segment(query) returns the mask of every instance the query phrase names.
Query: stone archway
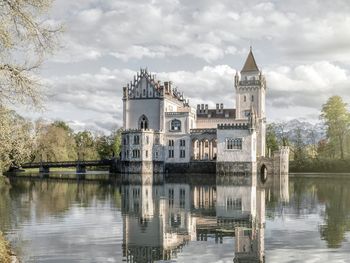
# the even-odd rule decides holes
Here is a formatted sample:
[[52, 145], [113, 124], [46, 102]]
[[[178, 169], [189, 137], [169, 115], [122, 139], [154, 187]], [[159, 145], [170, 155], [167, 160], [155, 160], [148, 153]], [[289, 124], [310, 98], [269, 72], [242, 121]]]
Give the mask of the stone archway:
[[261, 168], [260, 169], [260, 180], [263, 184], [267, 181], [268, 177], [268, 172], [267, 168], [265, 164], [262, 164]]

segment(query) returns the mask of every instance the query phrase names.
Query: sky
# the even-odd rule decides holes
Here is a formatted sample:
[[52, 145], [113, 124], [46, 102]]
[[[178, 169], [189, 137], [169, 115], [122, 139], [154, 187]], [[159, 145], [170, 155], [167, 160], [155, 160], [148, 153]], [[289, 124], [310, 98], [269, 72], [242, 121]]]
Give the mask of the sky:
[[231, 0], [202, 1], [160, 0], [56, 0], [49, 15], [52, 22], [62, 23], [65, 30], [60, 42], [61, 48], [44, 63], [39, 75], [44, 79], [46, 98], [44, 112], [24, 112], [25, 116], [33, 119], [42, 118], [49, 120], [64, 120], [76, 130], [90, 129], [107, 133], [122, 125], [122, 87], [132, 80], [137, 71], [146, 67], [161, 81], [171, 80], [190, 100], [190, 104], [195, 107], [199, 103], [205, 103], [212, 107], [221, 102], [228, 108], [235, 108], [233, 80], [234, 73], [241, 70], [251, 45], [258, 65], [267, 78], [267, 122], [286, 121], [293, 119], [314, 122], [318, 122], [321, 107], [331, 95], [341, 95], [345, 102], [349, 102], [350, 92], [350, 2], [346, 0], [306, 0], [263, 1], [247, 0], [243, 1]]

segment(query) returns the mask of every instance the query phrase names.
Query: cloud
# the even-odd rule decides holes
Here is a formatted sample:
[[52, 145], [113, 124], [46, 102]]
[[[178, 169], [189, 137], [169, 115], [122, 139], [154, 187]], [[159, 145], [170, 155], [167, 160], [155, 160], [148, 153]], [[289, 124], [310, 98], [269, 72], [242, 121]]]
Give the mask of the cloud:
[[[78, 113], [63, 117], [71, 122], [78, 130], [83, 128], [97, 130], [109, 131], [114, 127], [122, 125], [122, 87], [132, 79], [136, 72], [130, 69], [110, 69], [103, 67], [96, 74], [86, 73], [47, 78], [48, 88], [48, 110], [55, 111], [64, 108]], [[332, 95], [341, 94], [345, 100], [350, 100], [350, 92], [348, 88], [350, 84], [349, 72], [337, 65], [324, 61], [309, 64], [305, 64], [294, 67], [282, 66], [267, 69], [265, 74], [267, 79], [267, 105], [270, 121], [277, 119], [281, 116], [287, 119], [296, 118], [302, 116], [317, 116], [323, 103]], [[216, 66], [206, 66], [196, 71], [175, 71], [153, 72], [159, 80], [164, 81], [171, 80], [180, 92], [184, 92], [185, 97], [190, 98], [190, 104], [194, 107], [198, 104], [205, 103], [212, 107], [217, 103], [224, 103], [226, 108], [233, 108], [235, 104], [235, 90], [233, 84], [233, 80], [236, 69], [226, 65], [218, 65]], [[60, 111], [62, 115], [67, 115], [67, 112]], [[290, 111], [291, 106], [294, 110]]]
[[350, 43], [350, 6], [346, 0], [335, 0], [329, 3], [322, 0], [306, 1], [302, 0], [268, 1], [251, 0], [243, 1], [233, 0], [201, 1], [200, 6], [196, 1], [174, 0], [137, 0], [133, 1], [111, 0], [79, 0], [73, 1], [63, 0], [54, 2], [50, 17], [52, 23], [63, 22], [66, 29], [61, 43], [62, 49], [48, 62], [45, 77], [49, 83], [48, 98], [48, 109], [56, 112], [45, 114], [55, 119], [55, 114], [60, 118], [71, 120], [74, 125], [109, 130], [114, 121], [121, 126], [121, 87], [133, 78], [136, 69], [143, 65], [155, 71], [160, 80], [172, 80], [177, 87], [189, 97], [193, 106], [199, 103], [207, 103], [212, 107], [219, 102], [223, 102], [226, 107], [234, 107], [234, 96], [233, 77], [235, 70], [241, 68], [251, 44], [258, 63], [266, 74], [268, 83], [267, 98], [267, 110], [272, 119], [311, 116], [317, 116], [321, 106], [330, 95], [342, 95], [347, 102], [350, 98], [349, 90]]

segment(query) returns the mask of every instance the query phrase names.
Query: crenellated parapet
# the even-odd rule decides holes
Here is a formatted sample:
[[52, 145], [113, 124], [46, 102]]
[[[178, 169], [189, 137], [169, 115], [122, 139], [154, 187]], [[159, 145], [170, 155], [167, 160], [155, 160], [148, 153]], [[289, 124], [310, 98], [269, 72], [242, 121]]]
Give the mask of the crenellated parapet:
[[202, 133], [216, 134], [217, 132], [218, 131], [214, 128], [204, 128], [200, 129], [190, 129], [191, 136], [193, 134], [204, 134]]
[[290, 151], [290, 150], [289, 146], [280, 146], [278, 151], [280, 155], [289, 155]]
[[251, 128], [251, 125], [248, 123], [233, 123], [229, 124], [225, 123], [226, 124], [218, 124], [217, 129], [222, 130], [231, 130], [236, 129], [247, 130]]
[[154, 133], [158, 133], [162, 132], [161, 130], [147, 129], [126, 129], [122, 131], [122, 134], [131, 133], [150, 133], [150, 132]]

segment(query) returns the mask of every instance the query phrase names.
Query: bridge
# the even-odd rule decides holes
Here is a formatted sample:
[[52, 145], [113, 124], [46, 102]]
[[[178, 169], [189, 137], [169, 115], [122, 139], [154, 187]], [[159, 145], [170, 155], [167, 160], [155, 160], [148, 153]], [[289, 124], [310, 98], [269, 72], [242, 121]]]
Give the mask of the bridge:
[[25, 169], [34, 168], [38, 168], [40, 173], [48, 173], [50, 172], [50, 168], [62, 168], [75, 167], [77, 173], [85, 173], [86, 171], [86, 167], [109, 167], [111, 171], [112, 169], [116, 163], [116, 159], [105, 159], [101, 160], [93, 160], [83, 161], [79, 160], [75, 161], [50, 162], [35, 162], [22, 164], [20, 168]]

